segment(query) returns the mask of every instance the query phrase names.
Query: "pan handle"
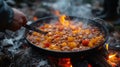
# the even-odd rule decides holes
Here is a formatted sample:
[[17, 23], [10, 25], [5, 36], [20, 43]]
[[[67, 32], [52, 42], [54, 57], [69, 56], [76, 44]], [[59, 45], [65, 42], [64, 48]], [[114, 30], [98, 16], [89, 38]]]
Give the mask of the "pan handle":
[[39, 33], [46, 34], [49, 32], [45, 32], [41, 30], [36, 28], [36, 27], [28, 25], [25, 25], [24, 27], [29, 30], [35, 31]]

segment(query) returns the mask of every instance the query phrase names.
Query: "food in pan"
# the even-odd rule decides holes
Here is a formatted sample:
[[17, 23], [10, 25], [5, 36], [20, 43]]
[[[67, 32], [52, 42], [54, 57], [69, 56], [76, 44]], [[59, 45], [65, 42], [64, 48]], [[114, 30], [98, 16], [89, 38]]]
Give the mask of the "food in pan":
[[[62, 16], [60, 20], [59, 18], [59, 22], [55, 21], [57, 22], [46, 24], [48, 23], [41, 25], [43, 26], [37, 27], [40, 29], [44, 31], [47, 31], [48, 33], [46, 35], [35, 32], [32, 32], [32, 34], [29, 34], [27, 37], [28, 40], [33, 44], [41, 48], [49, 50], [58, 51], [77, 51], [86, 50], [94, 47], [98, 45], [99, 45], [104, 42], [105, 38], [104, 40], [104, 34], [99, 28], [94, 25], [90, 24], [87, 24], [83, 22], [75, 22], [71, 20], [64, 20], [64, 19]], [[63, 22], [65, 23], [60, 23]]]

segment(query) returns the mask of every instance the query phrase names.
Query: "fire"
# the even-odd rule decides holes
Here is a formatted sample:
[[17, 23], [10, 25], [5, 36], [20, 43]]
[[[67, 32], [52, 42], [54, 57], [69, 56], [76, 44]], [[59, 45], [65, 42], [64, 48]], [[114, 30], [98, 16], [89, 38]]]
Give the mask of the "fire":
[[55, 15], [59, 17], [59, 21], [63, 26], [68, 27], [70, 25], [70, 21], [66, 20], [66, 17], [68, 16], [61, 14], [59, 14], [61, 13], [57, 10], [53, 12]]
[[60, 23], [64, 26], [68, 27], [70, 23], [69, 21], [65, 19], [66, 17], [66, 15], [61, 15], [59, 18]]
[[120, 62], [120, 58], [118, 56], [117, 58], [117, 53], [113, 54], [110, 54], [108, 57], [108, 61], [107, 59], [108, 63], [109, 63], [113, 66], [111, 67], [116, 67]]
[[60, 57], [59, 62], [59, 66], [62, 67], [72, 67], [72, 65], [70, 61], [70, 58], [63, 58], [61, 59]]
[[[109, 64], [113, 67], [116, 67], [120, 62], [120, 58], [118, 56], [117, 58], [117, 53], [110, 53], [109, 51], [108, 59], [107, 60]], [[107, 45], [105, 46], [107, 51], [109, 50], [109, 44], [105, 44]]]
[[118, 54], [114, 53], [116, 54], [109, 55], [109, 57], [107, 58], [112, 59], [113, 58]]
[[109, 46], [110, 45], [106, 44], [106, 50], [109, 50]]
[[52, 63], [52, 64], [56, 64], [57, 66], [58, 67], [72, 67], [72, 65], [70, 59], [71, 58], [60, 58], [48, 57], [49, 59]]
[[90, 64], [88, 64], [88, 67], [92, 67], [92, 65]]

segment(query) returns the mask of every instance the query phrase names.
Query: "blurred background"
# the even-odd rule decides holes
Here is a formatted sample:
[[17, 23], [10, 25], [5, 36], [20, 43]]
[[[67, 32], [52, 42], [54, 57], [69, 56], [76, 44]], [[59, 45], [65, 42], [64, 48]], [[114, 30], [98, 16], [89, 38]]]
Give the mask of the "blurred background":
[[92, 12], [104, 10], [102, 8], [103, 4], [103, 0], [74, 0], [76, 1], [72, 0], [6, 0], [8, 4], [12, 7], [14, 7], [20, 10], [25, 13], [28, 18], [28, 20], [33, 20], [34, 16], [38, 17], [38, 18], [51, 15], [52, 14], [54, 14], [54, 11], [57, 10], [61, 12], [63, 14], [77, 16], [89, 17], [93, 17], [93, 16]]
[[[110, 0], [74, 0], [76, 1], [72, 0], [6, 0], [6, 1], [10, 6], [18, 9], [25, 13], [29, 21], [30, 20], [36, 20], [34, 19], [39, 18], [52, 15], [55, 14], [55, 11], [59, 11], [62, 15], [63, 14], [74, 16], [78, 16], [78, 17], [80, 16], [89, 18], [93, 17], [97, 17], [107, 21], [111, 21], [109, 22], [112, 23], [115, 25], [120, 24], [120, 22], [117, 21], [120, 21], [119, 18], [120, 13], [119, 15], [120, 8], [119, 5], [119, 0], [114, 0], [116, 1]], [[115, 22], [110, 22], [113, 21]]]

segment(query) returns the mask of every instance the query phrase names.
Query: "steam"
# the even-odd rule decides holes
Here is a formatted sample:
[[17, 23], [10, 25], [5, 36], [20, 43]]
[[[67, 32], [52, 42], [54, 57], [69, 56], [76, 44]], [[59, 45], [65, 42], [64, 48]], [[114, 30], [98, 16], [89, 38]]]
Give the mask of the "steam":
[[83, 0], [58, 0], [57, 2], [53, 3], [44, 3], [44, 5], [51, 7], [56, 10], [59, 10], [61, 13], [72, 16], [85, 17], [87, 18], [92, 17], [91, 11], [91, 7], [92, 8], [90, 4], [83, 4]]
[[[55, 10], [61, 11], [60, 12], [61, 14], [65, 14], [65, 15], [79, 17], [88, 18], [88, 19], [93, 17], [92, 13], [91, 12], [92, 8], [91, 4], [87, 3], [86, 4], [82, 3], [85, 1], [83, 0], [58, 0], [54, 3], [44, 3], [44, 5], [52, 8]], [[88, 20], [83, 20], [84, 23], [83, 28], [87, 28], [88, 26], [88, 22], [89, 24]], [[77, 20], [76, 18], [75, 22]], [[80, 22], [79, 20], [78, 22]]]

